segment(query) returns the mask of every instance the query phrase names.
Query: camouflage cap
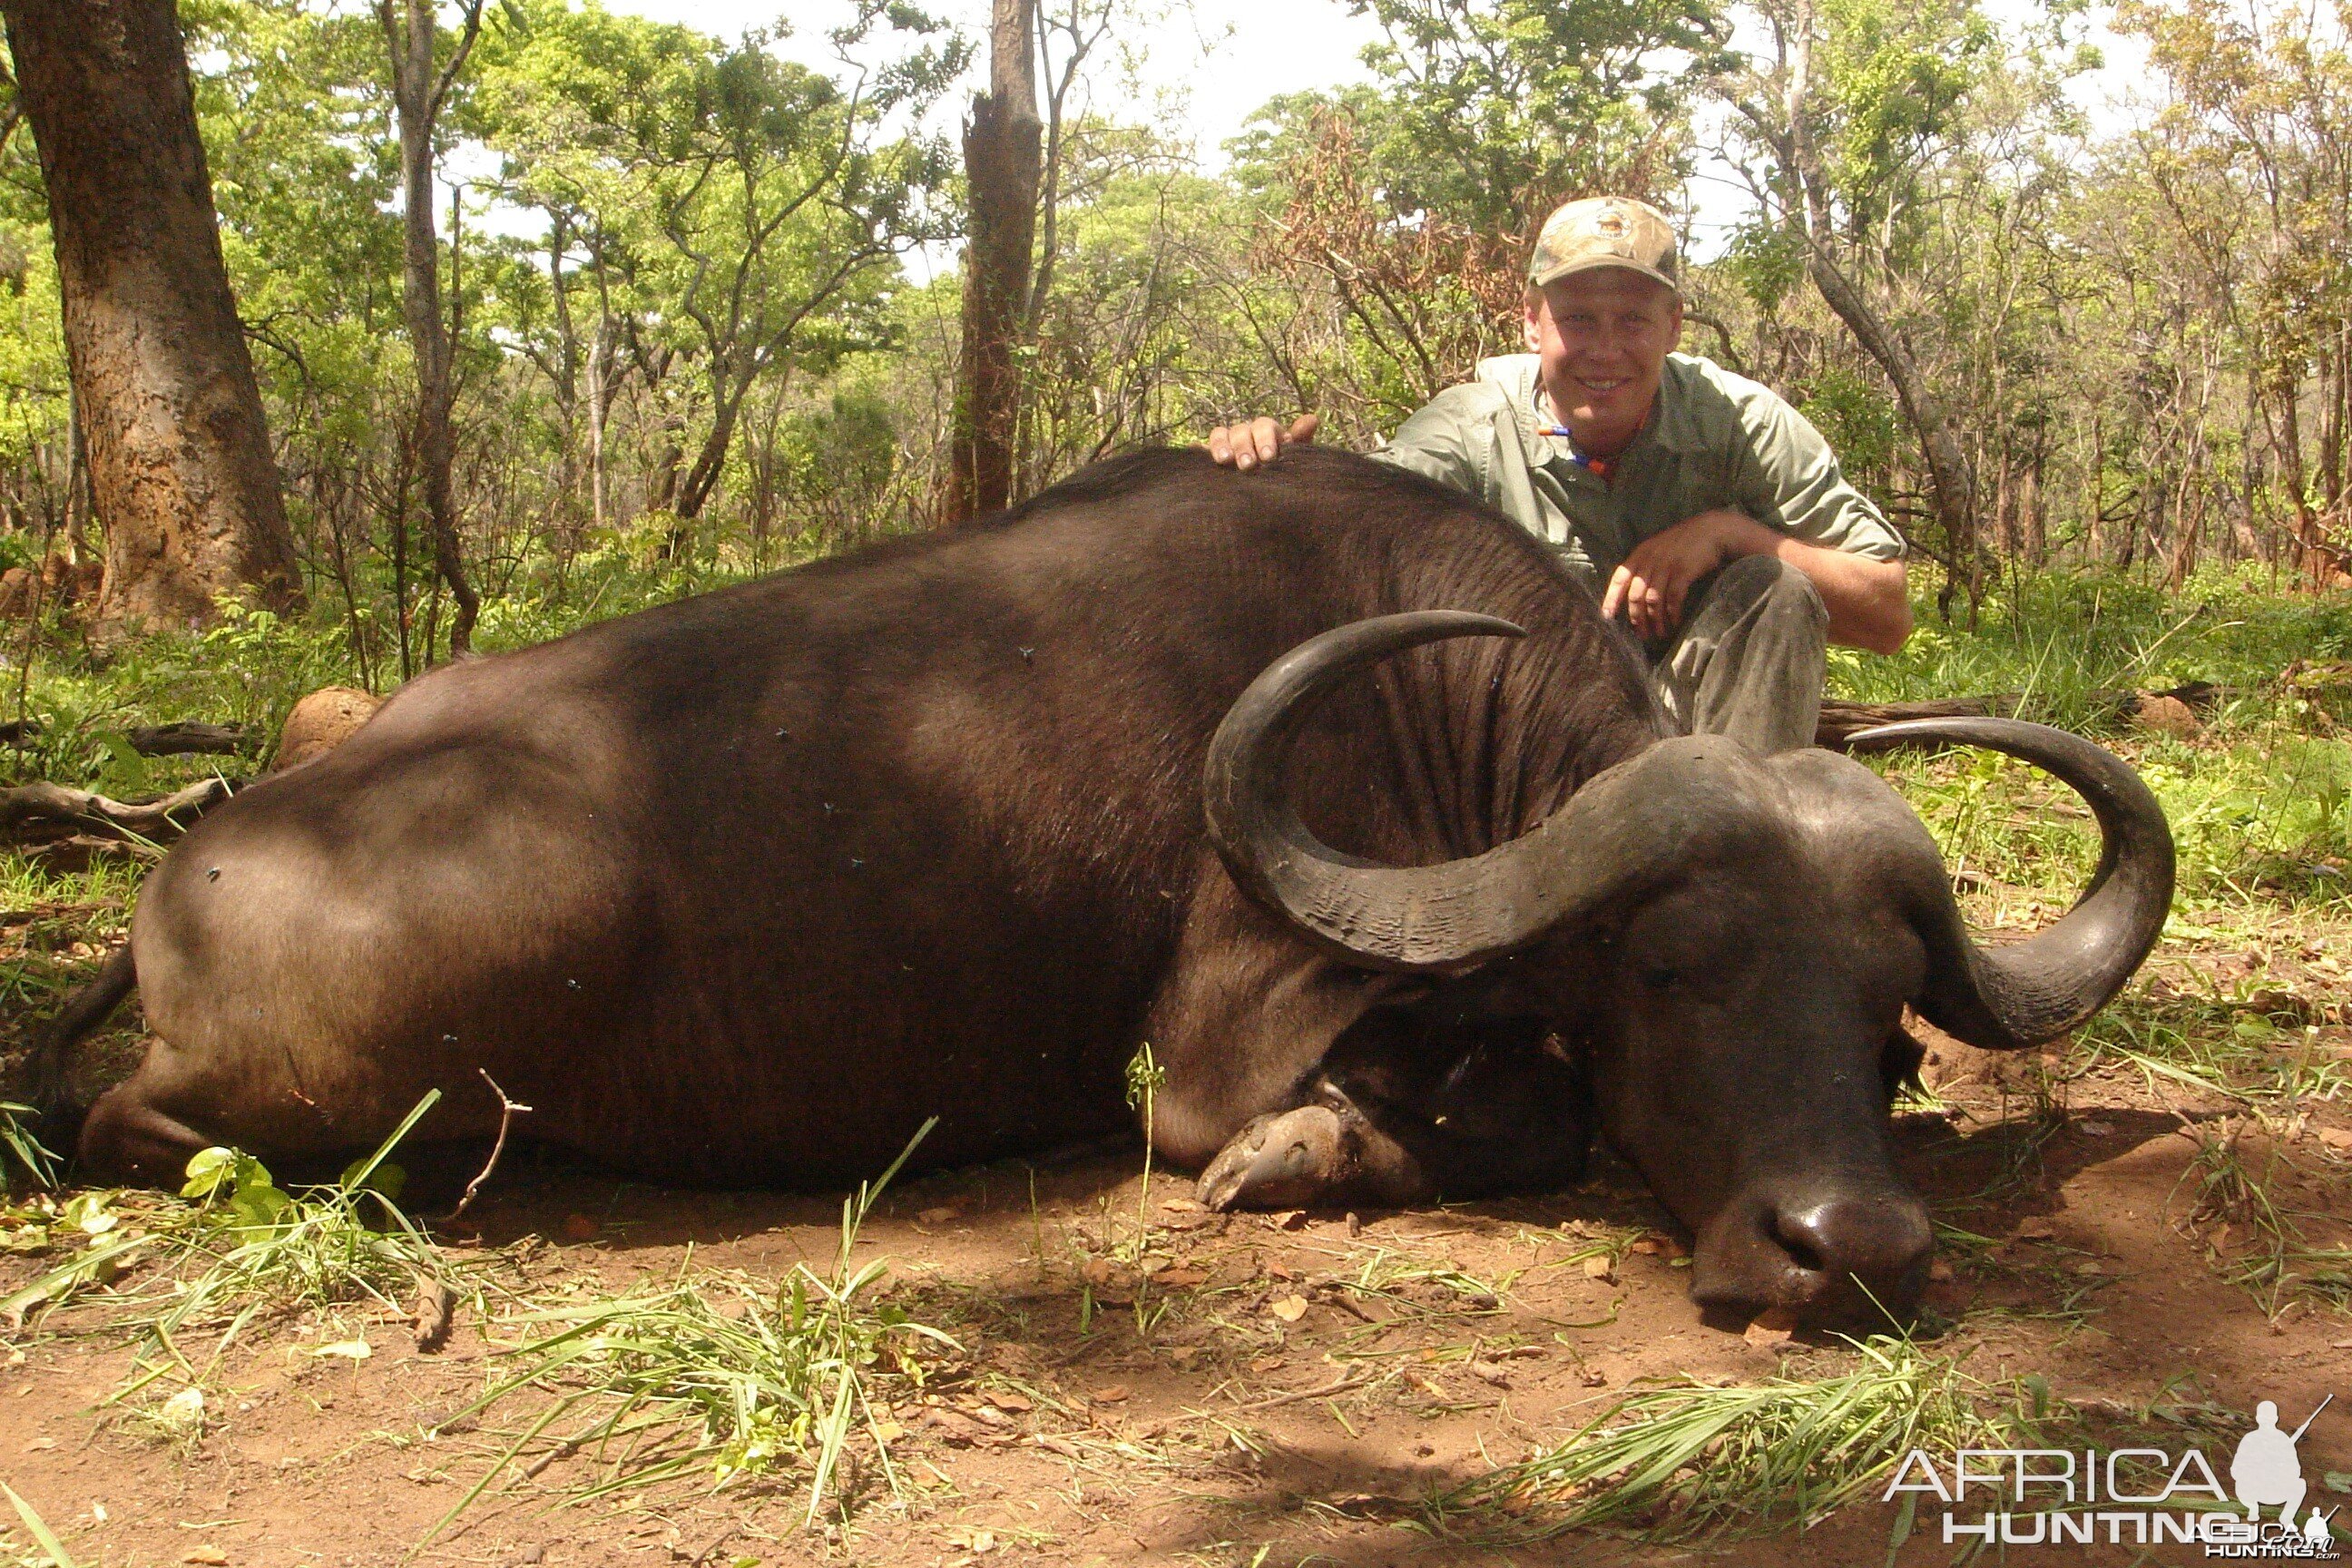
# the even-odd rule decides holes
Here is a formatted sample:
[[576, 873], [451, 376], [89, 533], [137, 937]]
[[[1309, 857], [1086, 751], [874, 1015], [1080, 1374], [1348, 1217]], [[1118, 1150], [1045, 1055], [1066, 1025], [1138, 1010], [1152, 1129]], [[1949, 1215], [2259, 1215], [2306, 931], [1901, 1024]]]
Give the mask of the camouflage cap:
[[1628, 198], [1606, 196], [1575, 200], [1555, 210], [1540, 229], [1528, 267], [1528, 283], [1537, 289], [1577, 272], [1608, 267], [1625, 268], [1643, 274], [1680, 293], [1678, 248], [1675, 231], [1665, 216], [1651, 205]]

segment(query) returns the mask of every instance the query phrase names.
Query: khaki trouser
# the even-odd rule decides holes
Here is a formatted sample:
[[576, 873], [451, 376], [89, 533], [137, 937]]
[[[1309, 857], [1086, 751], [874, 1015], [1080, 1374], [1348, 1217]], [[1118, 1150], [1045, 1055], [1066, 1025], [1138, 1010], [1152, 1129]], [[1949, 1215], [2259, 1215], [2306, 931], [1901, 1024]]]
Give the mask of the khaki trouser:
[[1762, 754], [1812, 745], [1825, 682], [1827, 611], [1817, 591], [1802, 572], [1770, 556], [1743, 557], [1699, 582], [1685, 602], [1685, 624], [1667, 640], [1635, 643], [1652, 690], [1684, 733], [1721, 733]]

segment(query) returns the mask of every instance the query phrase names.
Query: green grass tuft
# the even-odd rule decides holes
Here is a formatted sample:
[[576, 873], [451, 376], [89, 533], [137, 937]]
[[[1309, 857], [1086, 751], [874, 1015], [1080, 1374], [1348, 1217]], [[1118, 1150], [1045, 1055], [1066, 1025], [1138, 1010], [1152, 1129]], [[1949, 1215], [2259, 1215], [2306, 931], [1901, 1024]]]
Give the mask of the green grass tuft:
[[[0, 1301], [0, 1315], [17, 1324], [37, 1313], [80, 1312], [71, 1326], [137, 1341], [136, 1370], [116, 1401], [170, 1373], [197, 1384], [205, 1373], [181, 1349], [187, 1334], [217, 1331], [212, 1363], [256, 1320], [310, 1308], [328, 1309], [361, 1300], [397, 1310], [397, 1296], [422, 1279], [446, 1280], [447, 1262], [397, 1204], [398, 1172], [386, 1157], [440, 1097], [426, 1095], [370, 1158], [356, 1163], [334, 1184], [289, 1193], [279, 1188], [261, 1162], [230, 1149], [205, 1149], [190, 1162], [187, 1183], [177, 1199], [144, 1194], [85, 1192], [53, 1208], [48, 1226], [51, 1245], [79, 1244], [68, 1258]], [[89, 1288], [109, 1283], [115, 1288], [99, 1297]]]
[[56, 1188], [62, 1166], [60, 1157], [42, 1144], [28, 1124], [37, 1115], [33, 1107], [16, 1102], [0, 1102], [0, 1186], [12, 1185], [19, 1174], [37, 1188], [47, 1192]]
[[684, 1268], [673, 1282], [595, 1301], [519, 1314], [503, 1321], [522, 1337], [498, 1352], [509, 1369], [484, 1395], [442, 1425], [464, 1424], [529, 1391], [552, 1395], [493, 1465], [418, 1544], [431, 1542], [527, 1451], [541, 1450], [528, 1474], [565, 1455], [587, 1449], [604, 1465], [603, 1478], [579, 1489], [583, 1499], [707, 1472], [715, 1487], [796, 1468], [807, 1475], [806, 1519], [814, 1521], [828, 1502], [844, 1508], [856, 1489], [843, 1476], [852, 1436], [865, 1432], [885, 1483], [896, 1493], [899, 1484], [872, 1393], [873, 1379], [888, 1376], [919, 1387], [928, 1350], [954, 1352], [954, 1341], [877, 1296], [887, 1266], [878, 1259], [855, 1266], [851, 1253], [875, 1202], [934, 1122], [928, 1121], [882, 1176], [845, 1202], [837, 1254], [824, 1275], [798, 1263], [782, 1282], [762, 1282], [737, 1273]]
[[[2019, 716], [2091, 735], [2122, 751], [2162, 800], [2179, 842], [2182, 907], [2271, 902], [2352, 910], [2352, 746], [2341, 738], [2352, 711], [2352, 601], [2276, 594], [2249, 574], [2204, 577], [2179, 598], [2122, 575], [2051, 572], [2029, 580], [1992, 605], [1974, 633], [1924, 616], [1906, 648], [1890, 658], [1832, 650], [1832, 694], [1874, 703], [2017, 693]], [[1900, 753], [1874, 761], [1928, 821], [1954, 870], [2064, 906], [2090, 870], [2096, 849], [2088, 815], [2063, 787], [2008, 758], [1965, 752], [1932, 756]], [[2179, 739], [2132, 724], [2116, 695], [2196, 683], [2219, 689], [2195, 736]]]
[[1850, 1371], [1816, 1379], [1778, 1375], [1752, 1384], [1677, 1384], [1626, 1394], [1566, 1441], [1428, 1500], [1423, 1522], [1436, 1534], [1493, 1541], [1543, 1539], [1586, 1527], [1633, 1530], [1660, 1542], [1761, 1533], [1813, 1521], [1871, 1491], [1911, 1449], [2041, 1446], [2040, 1428], [2063, 1413], [2037, 1378], [1997, 1387], [1965, 1373], [1958, 1357], [1932, 1353], [1907, 1339], [1877, 1337], [1853, 1342], [1859, 1358]]

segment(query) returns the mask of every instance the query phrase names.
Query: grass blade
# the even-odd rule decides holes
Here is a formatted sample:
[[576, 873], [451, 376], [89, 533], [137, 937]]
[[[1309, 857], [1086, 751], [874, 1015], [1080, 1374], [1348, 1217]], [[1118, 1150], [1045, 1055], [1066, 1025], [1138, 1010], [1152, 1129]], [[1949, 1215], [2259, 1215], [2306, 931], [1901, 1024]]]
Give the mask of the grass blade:
[[4, 1492], [31, 1535], [58, 1568], [77, 1568], [76, 1563], [40, 1515], [29, 1503], [5, 1482], [0, 1482], [0, 1492]]

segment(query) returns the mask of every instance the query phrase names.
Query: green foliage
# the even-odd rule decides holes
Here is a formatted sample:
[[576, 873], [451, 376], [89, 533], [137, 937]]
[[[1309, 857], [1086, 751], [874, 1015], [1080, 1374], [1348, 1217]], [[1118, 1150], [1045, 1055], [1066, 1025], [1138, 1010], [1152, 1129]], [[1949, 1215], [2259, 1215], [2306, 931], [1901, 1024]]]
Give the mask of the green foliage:
[[1145, 1154], [1141, 1184], [1138, 1202], [1138, 1226], [1133, 1250], [1139, 1256], [1149, 1237], [1151, 1156], [1156, 1132], [1156, 1111], [1158, 1098], [1167, 1080], [1167, 1071], [1160, 1063], [1149, 1039], [1140, 1043], [1125, 1068], [1125, 1099], [1129, 1108], [1139, 1112], [1143, 1128]]
[[1584, 0], [1507, 0], [1496, 5], [1461, 0], [1350, 0], [1350, 9], [1379, 23], [1387, 39], [1365, 51], [1377, 85], [1336, 96], [1299, 95], [1271, 103], [1237, 146], [1244, 180], [1272, 184], [1286, 152], [1296, 152], [1318, 107], [1340, 107], [1360, 122], [1371, 182], [1397, 216], [1427, 214], [1480, 234], [1496, 234], [1525, 251], [1534, 223], [1566, 198], [1611, 190], [1648, 195], [1669, 190], [1680, 173], [1681, 119], [1693, 87], [1720, 65], [1727, 29], [1715, 7], [1689, 0], [1639, 0], [1633, 4], [1591, 4]]
[[[19, 224], [7, 215], [0, 216], [0, 470], [15, 477], [16, 505], [48, 521], [62, 517], [63, 488], [34, 469], [39, 454], [65, 437], [67, 376], [56, 266], [47, 222]], [[29, 564], [33, 553], [19, 544], [0, 565]]]
[[[16, 1323], [37, 1312], [78, 1309], [98, 1331], [131, 1337], [138, 1345], [136, 1387], [173, 1368], [194, 1384], [202, 1375], [181, 1348], [188, 1331], [218, 1329], [215, 1360], [256, 1317], [301, 1309], [331, 1310], [359, 1300], [398, 1310], [400, 1294], [422, 1279], [444, 1279], [448, 1272], [436, 1249], [395, 1203], [400, 1179], [387, 1157], [441, 1098], [430, 1090], [368, 1159], [354, 1163], [334, 1184], [289, 1192], [253, 1157], [227, 1148], [206, 1149], [191, 1158], [179, 1201], [94, 1191], [79, 1194], [52, 1212], [47, 1246], [82, 1237], [81, 1249], [0, 1301], [0, 1313]], [[144, 1267], [137, 1281], [93, 1299], [87, 1289], [114, 1280], [135, 1265]]]
[[100, 654], [85, 648], [63, 648], [41, 662], [26, 688], [26, 713], [40, 728], [24, 745], [0, 756], [0, 764], [23, 775], [78, 783], [120, 797], [173, 787], [211, 772], [216, 759], [147, 759], [130, 750], [124, 731], [135, 726], [188, 720], [246, 725], [257, 734], [273, 734], [299, 697], [325, 684], [365, 684], [352, 660], [344, 629], [320, 620], [293, 620], [230, 600], [214, 627], [200, 633], [167, 632], [122, 640]]
[[16, 1101], [0, 1102], [0, 1171], [5, 1171], [5, 1182], [12, 1186], [19, 1175], [39, 1189], [55, 1189], [62, 1163], [59, 1156], [43, 1145], [27, 1123], [36, 1114], [34, 1108]]
[[1895, 4], [1886, 0], [1832, 0], [1821, 7], [1824, 47], [1822, 63], [1829, 88], [1820, 100], [1822, 114], [1814, 133], [1836, 150], [1831, 174], [1852, 229], [1861, 233], [1880, 226], [1906, 197], [1925, 159], [1957, 128], [1960, 110], [1996, 58], [2000, 42], [1995, 28], [1970, 0], [1937, 0], [1931, 4]]
[[765, 565], [779, 542], [789, 556], [822, 553], [856, 542], [872, 531], [871, 524], [902, 472], [898, 412], [887, 398], [852, 384], [842, 387], [821, 405], [777, 413], [772, 439], [760, 445], [758, 455], [746, 454], [743, 484], [754, 511], [755, 565]]
[[[1330, 439], [1362, 447], [1488, 353], [1516, 349], [1518, 273], [1532, 224], [1559, 198], [1609, 187], [1693, 209], [1692, 174], [1717, 122], [1728, 170], [1751, 182], [1723, 258], [1694, 271], [1714, 351], [1805, 404], [1862, 479], [1971, 593], [2006, 560], [2149, 560], [2177, 584], [2207, 555], [2283, 563], [2320, 582], [2346, 561], [2317, 547], [2344, 517], [2344, 316], [2352, 306], [2352, 187], [2342, 150], [2352, 65], [2323, 15], [2190, 0], [2142, 0], [2117, 21], [2149, 42], [2154, 101], [2122, 132], [2094, 132], [2065, 89], [2090, 60], [2074, 0], [1991, 16], [1968, 0], [1761, 0], [1729, 9], [1701, 0], [1350, 0], [1381, 32], [1367, 86], [1276, 100], [1234, 145], [1230, 174], [1204, 172], [1160, 128], [1071, 110], [1056, 139], [1055, 207], [1017, 356], [1030, 375], [1016, 436], [1024, 492], [1099, 456], [1268, 406], [1319, 408]], [[914, 6], [867, 0], [814, 67], [770, 30], [731, 40], [573, 0], [499, 4], [445, 116], [445, 169], [459, 174], [442, 278], [457, 359], [463, 553], [514, 638], [689, 583], [720, 581], [925, 521], [940, 477], [961, 280], [943, 261], [962, 230], [955, 149], [928, 127], [972, 60], [971, 43]], [[350, 644], [350, 677], [384, 689], [435, 660], [450, 613], [420, 535], [401, 290], [396, 157], [377, 19], [305, 0], [192, 0], [182, 11], [227, 263], [255, 355], [315, 612]], [[65, 367], [45, 202], [28, 135], [0, 142], [0, 567], [38, 560], [68, 518]], [[1946, 405], [1977, 473], [1975, 535], [1947, 540], [1927, 504], [1918, 439], [1877, 366], [1805, 279], [1817, 254], [1847, 272]], [[619, 539], [662, 584], [635, 593], [611, 581]], [[1817, 153], [1818, 218], [1783, 158]], [[1811, 63], [1800, 126], [1780, 124], [1799, 56]], [[919, 247], [937, 276], [919, 284], [902, 264]]]
[[[2352, 713], [2352, 682], [2337, 679], [2304, 686], [2279, 678], [2300, 659], [2333, 664], [2352, 650], [2352, 604], [2270, 594], [2256, 576], [2212, 574], [2178, 601], [2155, 584], [2110, 574], [2045, 574], [2024, 578], [2006, 598], [1990, 601], [1975, 634], [1923, 620], [1903, 652], [1888, 659], [1833, 651], [1832, 689], [1861, 701], [1890, 701], [1979, 694], [2015, 693], [2017, 715], [2096, 735], [2123, 747], [2166, 806], [2179, 849], [2181, 897], [2189, 902], [2241, 905], [2258, 898], [2341, 908], [2352, 902], [2352, 749], [2331, 731]], [[2062, 894], [2088, 873], [2096, 841], [2080, 807], [2028, 767], [1988, 753], [1967, 752], [1930, 758], [1895, 756], [1880, 763], [1939, 835], [1948, 863], [2004, 884]], [[2199, 737], [2183, 741], [2125, 726], [2132, 693], [2194, 681], [2221, 688]]]
[[2287, 1015], [2284, 1019], [2263, 1011], [2277, 999], [2250, 983], [2231, 990], [2218, 987], [2206, 994], [2184, 994], [2169, 986], [2135, 988], [2111, 1004], [2080, 1030], [2073, 1047], [2089, 1062], [2106, 1056], [2121, 1060], [2156, 1087], [2159, 1079], [2204, 1089], [2246, 1104], [2280, 1107], [2302, 1100], [2336, 1099], [2352, 1086], [2352, 1068], [2314, 1049], [2315, 1040]]
[[1792, 225], [1770, 223], [1744, 224], [1732, 236], [1725, 254], [1709, 276], [1736, 289], [1755, 308], [1769, 316], [1777, 314], [1783, 303], [1803, 282], [1808, 252], [1802, 234]]
[[689, 29], [541, 0], [488, 49], [470, 123], [504, 153], [503, 192], [548, 216], [551, 238], [544, 278], [510, 258], [501, 278], [534, 358], [552, 372], [567, 424], [575, 419], [583, 352], [570, 327], [571, 293], [591, 290], [602, 322], [623, 311], [643, 366], [649, 349], [698, 361], [699, 385], [671, 384], [659, 395], [699, 445], [682, 479], [679, 511], [698, 514], [723, 474], [746, 400], [755, 383], [830, 373], [848, 356], [891, 346], [889, 296], [901, 250], [949, 237], [940, 201], [952, 167], [944, 142], [886, 132], [886, 122], [920, 119], [968, 58], [961, 39], [934, 40], [940, 26], [911, 6], [866, 11], [834, 41], [846, 51], [882, 26], [916, 42], [840, 81], [776, 55], [763, 32], [724, 47]]
[[2063, 1418], [2040, 1377], [1993, 1385], [1964, 1372], [1959, 1358], [1929, 1351], [1908, 1338], [1874, 1337], [1852, 1342], [1859, 1357], [1851, 1370], [1811, 1379], [1782, 1373], [1751, 1384], [1722, 1385], [1679, 1381], [1624, 1394], [1572, 1436], [1430, 1500], [1426, 1515], [1436, 1533], [1493, 1539], [1540, 1539], [1595, 1525], [1637, 1526], [1652, 1539], [1676, 1541], [1766, 1532], [1811, 1520], [1865, 1496], [1915, 1447], [1932, 1452], [2046, 1446], [2044, 1428]]
[[[855, 1433], [866, 1433], [892, 1489], [898, 1484], [871, 1394], [872, 1380], [885, 1375], [920, 1386], [929, 1357], [954, 1342], [880, 1297], [888, 1268], [883, 1260], [853, 1261], [860, 1229], [888, 1183], [937, 1121], [926, 1121], [884, 1173], [845, 1202], [835, 1258], [824, 1274], [798, 1262], [780, 1283], [707, 1270], [590, 1303], [520, 1314], [507, 1321], [522, 1337], [498, 1352], [509, 1371], [451, 1422], [476, 1417], [526, 1390], [554, 1395], [499, 1459], [425, 1537], [428, 1542], [478, 1499], [504, 1469], [535, 1444], [593, 1451], [611, 1466], [606, 1478], [586, 1489], [593, 1496], [703, 1471], [718, 1485], [804, 1466], [809, 1488], [804, 1518], [814, 1521], [832, 1500], [845, 1447]], [[683, 1436], [682, 1447], [657, 1439]]]
[[2334, 661], [2352, 657], [2352, 600], [2280, 594], [2265, 573], [2209, 573], [2177, 596], [2159, 582], [2120, 573], [2053, 571], [2021, 574], [1988, 603], [1974, 632], [1923, 616], [1907, 646], [1895, 657], [1880, 658], [1837, 650], [1832, 678], [1839, 694], [1871, 701], [1998, 691], [2023, 691], [2033, 715], [2070, 727], [2101, 727], [2112, 721], [2112, 710], [2095, 706], [2096, 695], [2128, 689], [2163, 689], [2189, 680], [2209, 680], [2232, 695], [2221, 716], [2230, 722], [2302, 719], [2315, 700], [2329, 711], [2341, 696], [2299, 697], [2276, 686], [2282, 673], [2299, 661]]
[[1828, 363], [1819, 369], [1803, 383], [1790, 389], [1790, 400], [1821, 431], [1851, 476], [1882, 475], [1889, 471], [1899, 458], [1906, 437], [1899, 410], [1882, 384], [1844, 363]]

